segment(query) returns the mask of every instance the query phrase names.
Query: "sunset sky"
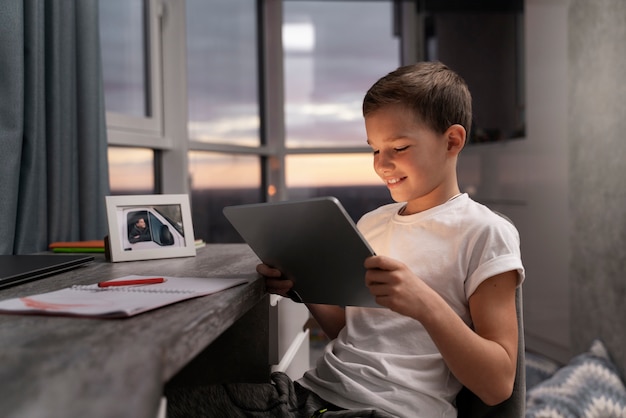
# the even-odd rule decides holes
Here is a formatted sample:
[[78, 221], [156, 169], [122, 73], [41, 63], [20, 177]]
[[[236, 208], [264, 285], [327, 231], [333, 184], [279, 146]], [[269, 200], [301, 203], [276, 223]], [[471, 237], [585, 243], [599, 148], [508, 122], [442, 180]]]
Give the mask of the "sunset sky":
[[[288, 147], [343, 146], [365, 147], [366, 139], [361, 110], [362, 96], [378, 78], [397, 67], [399, 60], [399, 44], [392, 31], [392, 4], [388, 2], [306, 2], [284, 2], [283, 27], [286, 143]], [[189, 133], [195, 140], [257, 146], [259, 125], [257, 97], [255, 49], [256, 45], [254, 10], [244, 2], [212, 2], [189, 0], [188, 33]], [[295, 155], [286, 158], [286, 177], [288, 187], [345, 186], [382, 184], [373, 171], [371, 153], [359, 154]], [[260, 184], [258, 157], [209, 153], [192, 153], [189, 164], [193, 188], [223, 188], [256, 187]], [[144, 189], [152, 185], [152, 152], [144, 150], [112, 149], [109, 153], [111, 189]], [[108, 80], [105, 76], [105, 88], [112, 86], [107, 93], [107, 108], [128, 106], [128, 96], [141, 98], [142, 94], [118, 87], [129, 80]], [[108, 33], [103, 34], [103, 39], [113, 39], [113, 45], [125, 48], [133, 34], [113, 32], [114, 24]], [[124, 68], [124, 53], [105, 56], [115, 68]], [[128, 77], [124, 71], [112, 71], [112, 76]], [[222, 18], [226, 15], [238, 16], [228, 24]], [[110, 19], [129, 18], [111, 13]], [[130, 113], [141, 113], [142, 109], [133, 109]]]

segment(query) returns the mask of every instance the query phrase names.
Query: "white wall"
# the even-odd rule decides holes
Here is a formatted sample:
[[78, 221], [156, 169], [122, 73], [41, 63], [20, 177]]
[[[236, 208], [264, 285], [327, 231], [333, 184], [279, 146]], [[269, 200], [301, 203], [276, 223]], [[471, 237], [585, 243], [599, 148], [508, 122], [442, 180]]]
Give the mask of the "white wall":
[[526, 135], [524, 139], [497, 143], [472, 145], [465, 149], [459, 162], [459, 178], [463, 191], [474, 191], [472, 197], [511, 217], [521, 234], [522, 255], [526, 270], [526, 280], [524, 286], [524, 317], [527, 348], [565, 362], [571, 356], [569, 304], [570, 219], [568, 202], [567, 79], [567, 56], [568, 0], [525, 0]]

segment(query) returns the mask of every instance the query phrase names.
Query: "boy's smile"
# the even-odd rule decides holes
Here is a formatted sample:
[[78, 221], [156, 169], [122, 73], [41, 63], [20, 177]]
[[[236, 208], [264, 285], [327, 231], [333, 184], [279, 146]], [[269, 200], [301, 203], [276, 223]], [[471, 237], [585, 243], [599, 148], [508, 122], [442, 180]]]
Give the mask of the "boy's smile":
[[428, 209], [444, 202], [459, 191], [456, 185], [456, 156], [459, 150], [450, 138], [450, 131], [460, 125], [454, 125], [443, 134], [439, 134], [417, 120], [413, 112], [402, 106], [389, 106], [380, 109], [364, 118], [369, 142], [374, 154], [374, 169], [389, 189], [393, 199], [398, 202], [407, 201], [406, 214], [414, 213]]
[[405, 177], [401, 178], [397, 178], [387, 179], [386, 181], [388, 185], [388, 187], [392, 187], [407, 178]]

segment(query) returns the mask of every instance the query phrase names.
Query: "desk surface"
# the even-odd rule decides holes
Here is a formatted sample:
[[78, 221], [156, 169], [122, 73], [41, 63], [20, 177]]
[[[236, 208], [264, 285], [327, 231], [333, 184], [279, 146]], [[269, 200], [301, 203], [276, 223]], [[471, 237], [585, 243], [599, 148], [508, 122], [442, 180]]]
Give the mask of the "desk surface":
[[0, 300], [60, 289], [75, 284], [89, 284], [130, 274], [206, 277], [249, 277], [250, 283], [215, 294], [174, 304], [127, 319], [102, 319], [38, 316], [0, 315], [0, 409], [3, 417], [156, 417], [164, 384], [241, 317], [266, 298], [263, 286], [254, 269], [259, 260], [245, 244], [216, 244], [200, 249], [196, 257], [112, 263], [107, 263], [101, 256], [89, 265], [51, 277], [2, 290]]

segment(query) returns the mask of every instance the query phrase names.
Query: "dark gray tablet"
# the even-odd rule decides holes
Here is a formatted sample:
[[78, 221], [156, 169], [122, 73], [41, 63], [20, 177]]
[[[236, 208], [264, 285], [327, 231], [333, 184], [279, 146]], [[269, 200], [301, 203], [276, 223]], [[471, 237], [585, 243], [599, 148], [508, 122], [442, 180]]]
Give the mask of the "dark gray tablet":
[[292, 298], [298, 302], [369, 307], [379, 307], [365, 284], [364, 260], [374, 253], [338, 200], [332, 196], [303, 200], [242, 205], [225, 207], [222, 212], [241, 236], [264, 263], [280, 269], [286, 277], [295, 281]]

